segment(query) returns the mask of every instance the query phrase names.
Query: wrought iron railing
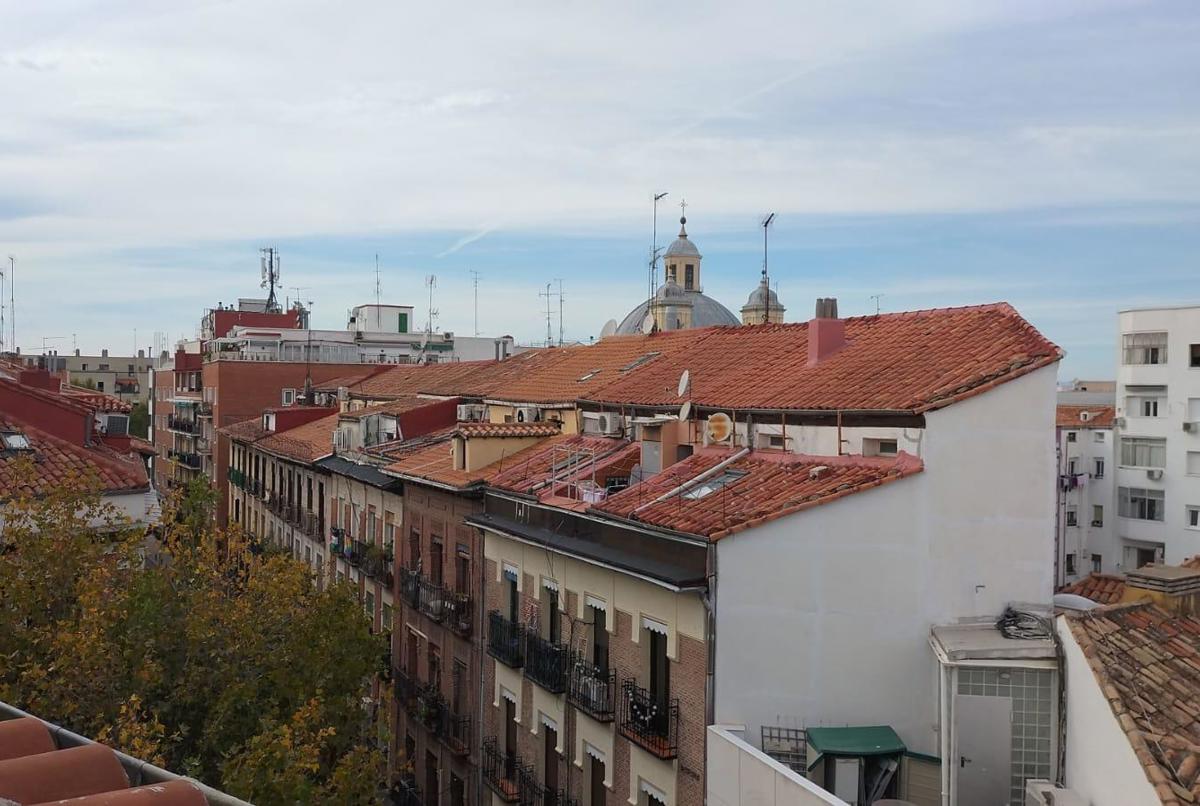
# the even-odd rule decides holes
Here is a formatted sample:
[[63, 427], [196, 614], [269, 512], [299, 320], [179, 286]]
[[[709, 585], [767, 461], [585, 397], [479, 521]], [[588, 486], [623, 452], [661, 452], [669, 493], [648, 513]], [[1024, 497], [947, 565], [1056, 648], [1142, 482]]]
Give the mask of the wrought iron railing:
[[174, 431], [180, 432], [192, 435], [198, 434], [200, 429], [199, 424], [192, 420], [172, 416], [168, 416], [168, 429]]
[[402, 568], [400, 571], [400, 594], [402, 599], [410, 608], [418, 609], [420, 604], [420, 574], [412, 569]]
[[519, 668], [524, 664], [525, 640], [525, 631], [521, 625], [510, 621], [502, 616], [498, 611], [490, 611], [489, 616], [488, 652], [494, 657], [512, 668]]
[[416, 718], [425, 726], [427, 730], [435, 735], [440, 736], [444, 723], [444, 717], [447, 707], [445, 702], [435, 682], [431, 682], [420, 689], [417, 695], [417, 705]]
[[447, 590], [446, 595], [448, 610], [445, 623], [455, 632], [464, 637], [469, 637], [473, 627], [473, 601], [468, 593]]
[[200, 469], [202, 465], [201, 457], [197, 454], [192, 452], [179, 451], [172, 449], [168, 451], [168, 457], [179, 464], [192, 469]]
[[484, 739], [482, 746], [482, 769], [485, 783], [505, 802], [518, 802], [525, 806], [532, 806], [537, 787], [531, 767], [525, 765], [518, 754], [499, 750], [495, 736]]
[[622, 734], [659, 758], [672, 759], [678, 756], [679, 701], [646, 690], [638, 686], [634, 680], [627, 680], [623, 683], [620, 728]]
[[421, 687], [415, 675], [402, 668], [396, 670], [394, 675], [395, 685], [395, 694], [398, 704], [410, 715], [416, 714], [417, 700]]
[[526, 634], [526, 644], [524, 670], [526, 676], [553, 694], [561, 693], [567, 689], [569, 651], [566, 645], [553, 643], [531, 631]]
[[600, 721], [609, 721], [614, 718], [615, 706], [615, 669], [604, 670], [587, 661], [580, 653], [575, 653], [571, 666], [568, 699], [572, 704]]
[[472, 718], [468, 715], [460, 715], [456, 713], [447, 706], [443, 713], [443, 725], [438, 735], [451, 751], [459, 755], [468, 755], [471, 749], [472, 729]]
[[421, 790], [412, 778], [401, 778], [391, 785], [385, 799], [385, 806], [425, 806], [425, 802], [422, 798]]
[[230, 468], [228, 472], [228, 478], [229, 482], [240, 489], [244, 489], [246, 484], [246, 478], [244, 472], [235, 468]]

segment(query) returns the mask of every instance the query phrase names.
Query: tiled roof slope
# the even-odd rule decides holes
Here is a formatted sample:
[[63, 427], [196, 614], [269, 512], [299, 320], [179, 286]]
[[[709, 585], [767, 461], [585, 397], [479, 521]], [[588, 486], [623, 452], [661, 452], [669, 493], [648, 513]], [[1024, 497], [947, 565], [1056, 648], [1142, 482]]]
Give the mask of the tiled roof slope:
[[399, 364], [355, 380], [344, 378], [322, 384], [320, 388], [326, 391], [336, 390], [340, 386], [346, 386], [352, 396], [364, 399], [381, 401], [425, 392], [427, 388], [435, 389], [445, 385], [453, 386], [462, 378], [486, 372], [499, 363], [494, 361], [473, 361], [469, 362], [450, 362], [426, 365], [412, 364]]
[[[817, 457], [773, 451], [753, 451], [718, 468], [737, 453], [731, 449], [706, 449], [670, 466], [660, 473], [617, 494], [592, 508], [601, 512], [712, 540], [818, 505], [917, 473], [924, 468], [920, 460], [904, 452], [894, 459], [858, 457]], [[704, 496], [694, 497], [710, 481], [721, 479], [726, 474], [742, 474]]]
[[459, 423], [455, 429], [455, 433], [469, 438], [476, 437], [486, 438], [491, 437], [539, 437], [552, 436], [560, 433], [561, 424], [555, 421], [546, 422], [516, 423], [467, 422]]
[[[1056, 425], [1061, 428], [1077, 428], [1084, 429], [1088, 428], [1109, 429], [1114, 428], [1115, 406], [1093, 405], [1071, 405], [1059, 404], [1056, 411]], [[1088, 416], [1086, 420], [1081, 417], [1085, 412]]]
[[1100, 573], [1094, 572], [1074, 582], [1061, 587], [1058, 592], [1082, 596], [1100, 604], [1113, 604], [1121, 601], [1125, 590], [1125, 578], [1122, 574]]
[[688, 397], [695, 405], [727, 409], [851, 410], [919, 413], [938, 408], [1060, 360], [1062, 352], [1005, 303], [972, 306], [845, 318], [846, 346], [809, 368], [806, 323], [715, 328], [678, 332], [688, 337], [683, 347], [666, 358], [656, 360], [582, 397], [595, 402], [617, 405], [675, 406], [684, 400], [676, 392], [682, 370], [688, 369], [692, 383]]
[[429, 405], [434, 401], [411, 394], [405, 394], [383, 402], [372, 404], [353, 410], [340, 413], [342, 419], [356, 420], [375, 414], [397, 415]]
[[[59, 488], [70, 478], [94, 478], [104, 492], [113, 493], [146, 489], [149, 484], [145, 468], [140, 459], [120, 454], [103, 445], [82, 446], [59, 438], [0, 414], [0, 431], [15, 431], [23, 433], [31, 443], [32, 451], [0, 451], [0, 499], [13, 497], [24, 494], [41, 495]], [[32, 467], [33, 478], [20, 477], [17, 469], [20, 464]], [[20, 463], [21, 457], [33, 457], [33, 463]]]
[[563, 440], [570, 439], [570, 435], [558, 435], [546, 439], [513, 453], [490, 465], [471, 471], [454, 469], [449, 441], [440, 441], [408, 454], [384, 468], [387, 473], [411, 480], [422, 480], [457, 489], [466, 489], [490, 480], [510, 468], [516, 467], [533, 455]]
[[536, 452], [527, 452], [519, 463], [509, 463], [508, 467], [489, 480], [489, 487], [524, 494], [532, 494], [544, 491], [549, 494], [558, 492], [553, 488], [571, 481], [593, 480], [603, 490], [608, 479], [615, 476], [623, 476], [626, 481], [633, 466], [640, 460], [641, 446], [623, 439], [583, 434], [574, 434]]
[[308, 463], [333, 453], [333, 434], [337, 427], [340, 414], [335, 413], [289, 429], [264, 436], [255, 442], [256, 447], [274, 454], [303, 463]]
[[244, 443], [252, 443], [271, 433], [263, 428], [261, 416], [241, 421], [219, 429], [219, 431], [236, 441]]
[[98, 411], [110, 412], [127, 413], [133, 409], [131, 405], [114, 396], [101, 392], [69, 384], [62, 384], [62, 395], [81, 400]]
[[1106, 607], [1067, 616], [1066, 623], [1082, 649], [1106, 699], [1163, 804], [1191, 804], [1200, 800], [1200, 618], [1177, 616], [1146, 602]]

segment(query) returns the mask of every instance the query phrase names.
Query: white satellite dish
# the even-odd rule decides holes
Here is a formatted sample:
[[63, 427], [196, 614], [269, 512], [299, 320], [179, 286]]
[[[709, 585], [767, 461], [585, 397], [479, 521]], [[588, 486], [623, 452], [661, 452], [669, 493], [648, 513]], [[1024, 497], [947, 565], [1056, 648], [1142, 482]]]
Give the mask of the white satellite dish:
[[652, 334], [655, 323], [655, 319], [653, 313], [647, 313], [641, 324], [641, 332], [644, 334]]
[[679, 420], [687, 420], [691, 411], [691, 401], [685, 401], [681, 406], [679, 412]]
[[615, 319], [610, 319], [603, 326], [600, 333], [600, 339], [606, 338], [615, 334], [618, 326], [618, 324]]
[[682, 373], [679, 380], [677, 394], [681, 397], [685, 395], [689, 388], [690, 380], [690, 372], [686, 368]]

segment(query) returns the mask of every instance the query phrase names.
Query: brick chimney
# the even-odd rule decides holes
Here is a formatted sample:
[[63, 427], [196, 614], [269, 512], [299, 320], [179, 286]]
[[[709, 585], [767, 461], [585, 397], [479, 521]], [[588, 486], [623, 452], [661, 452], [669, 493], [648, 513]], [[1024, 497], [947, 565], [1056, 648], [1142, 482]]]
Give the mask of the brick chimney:
[[816, 303], [815, 317], [808, 323], [807, 333], [808, 347], [808, 366], [812, 367], [845, 346], [845, 321], [838, 318], [836, 298], [819, 298]]
[[1200, 615], [1200, 570], [1176, 566], [1165, 566], [1149, 565], [1126, 574], [1126, 587], [1123, 601], [1135, 601], [1149, 597], [1160, 607], [1178, 615]]

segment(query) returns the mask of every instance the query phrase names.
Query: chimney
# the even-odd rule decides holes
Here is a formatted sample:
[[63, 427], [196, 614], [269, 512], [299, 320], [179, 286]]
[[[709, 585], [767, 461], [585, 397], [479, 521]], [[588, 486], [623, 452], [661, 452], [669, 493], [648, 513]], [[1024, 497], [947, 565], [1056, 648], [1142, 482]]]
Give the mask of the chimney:
[[108, 356], [108, 349], [102, 349], [102, 357], [107, 358]]
[[1200, 570], [1177, 566], [1148, 565], [1126, 574], [1126, 587], [1123, 601], [1129, 602], [1149, 598], [1158, 606], [1175, 614], [1187, 616], [1200, 615]]
[[815, 317], [808, 324], [807, 332], [808, 346], [808, 366], [813, 367], [845, 345], [845, 321], [838, 318], [836, 298], [819, 298], [816, 303]]
[[81, 356], [80, 355], [80, 350], [81, 349], [77, 348], [74, 351], [74, 355], [77, 357]]

